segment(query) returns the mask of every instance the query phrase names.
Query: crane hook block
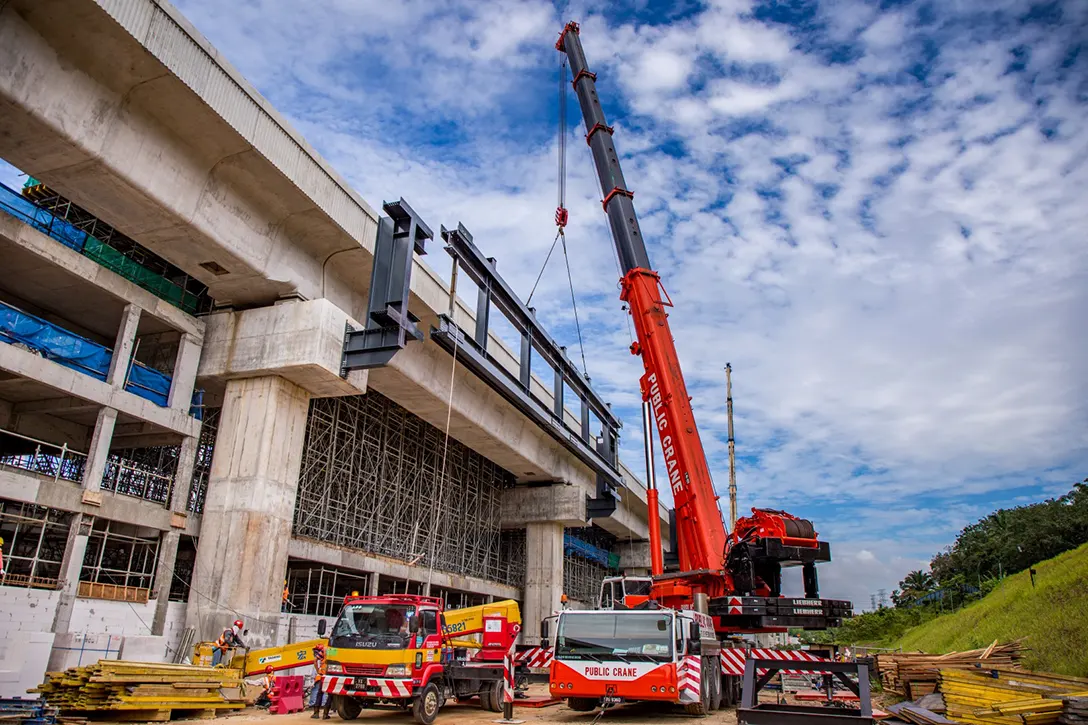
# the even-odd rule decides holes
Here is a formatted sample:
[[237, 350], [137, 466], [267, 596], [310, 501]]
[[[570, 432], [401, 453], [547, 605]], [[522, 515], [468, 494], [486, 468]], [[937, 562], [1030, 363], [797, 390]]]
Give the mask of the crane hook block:
[[641, 355], [641, 347], [638, 341], [633, 341], [630, 346], [630, 350], [632, 355]]
[[556, 210], [555, 215], [555, 224], [561, 229], [567, 225], [569, 217], [569, 211], [560, 205]]

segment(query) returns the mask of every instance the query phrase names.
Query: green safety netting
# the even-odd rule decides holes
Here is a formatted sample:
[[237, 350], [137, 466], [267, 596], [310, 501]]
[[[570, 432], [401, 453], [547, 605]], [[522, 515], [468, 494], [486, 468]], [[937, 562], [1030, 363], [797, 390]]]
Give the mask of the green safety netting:
[[151, 270], [149, 270], [96, 238], [88, 235], [83, 248], [84, 255], [185, 311], [191, 313], [198, 312], [198, 297]]

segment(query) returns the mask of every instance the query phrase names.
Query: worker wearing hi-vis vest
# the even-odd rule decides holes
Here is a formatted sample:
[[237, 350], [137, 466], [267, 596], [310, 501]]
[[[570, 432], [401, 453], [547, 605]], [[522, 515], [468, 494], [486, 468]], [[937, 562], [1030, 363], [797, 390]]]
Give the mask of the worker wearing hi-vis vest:
[[244, 647], [245, 645], [240, 636], [244, 626], [243, 620], [236, 620], [231, 628], [224, 630], [215, 643], [215, 651], [213, 655], [212, 666], [217, 666], [222, 662], [224, 657], [229, 649], [237, 647]]
[[3, 558], [2, 549], [4, 542], [2, 538], [0, 538], [0, 576], [1, 578], [4, 574]]
[[332, 698], [321, 690], [326, 672], [326, 655], [324, 645], [318, 644], [313, 647], [314, 657], [314, 683], [311, 693], [311, 703], [313, 707], [312, 719], [319, 718], [322, 705], [324, 703], [324, 719], [329, 719], [330, 706]]

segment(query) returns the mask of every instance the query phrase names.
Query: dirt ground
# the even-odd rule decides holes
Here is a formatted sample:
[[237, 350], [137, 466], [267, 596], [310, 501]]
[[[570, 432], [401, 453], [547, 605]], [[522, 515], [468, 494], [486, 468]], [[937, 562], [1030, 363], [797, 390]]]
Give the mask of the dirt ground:
[[[735, 709], [724, 709], [698, 720], [686, 715], [679, 706], [671, 707], [647, 703], [635, 703], [609, 708], [600, 718], [597, 725], [658, 725], [675, 721], [676, 725], [700, 723], [700, 725], [737, 725]], [[514, 719], [525, 721], [525, 725], [543, 725], [550, 723], [565, 725], [589, 725], [595, 722], [598, 712], [584, 713], [572, 711], [564, 703], [541, 708], [514, 707]], [[439, 714], [434, 725], [490, 725], [501, 718], [501, 714], [485, 711], [474, 703], [459, 704], [452, 700], [447, 702]], [[224, 725], [245, 725], [260, 723], [264, 725], [309, 725], [314, 722], [309, 711], [290, 715], [269, 715], [267, 711], [251, 708], [217, 718]], [[410, 713], [385, 710], [364, 710], [355, 723], [359, 725], [414, 725]], [[546, 694], [546, 686], [535, 685], [530, 688], [529, 695], [540, 696]], [[329, 725], [336, 725], [341, 722], [333, 709]]]

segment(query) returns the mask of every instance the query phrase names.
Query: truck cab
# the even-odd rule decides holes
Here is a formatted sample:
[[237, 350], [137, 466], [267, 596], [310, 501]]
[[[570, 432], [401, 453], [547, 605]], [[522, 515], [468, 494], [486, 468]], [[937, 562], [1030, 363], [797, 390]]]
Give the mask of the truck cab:
[[555, 628], [554, 657], [549, 674], [549, 688], [552, 696], [566, 699], [575, 711], [589, 711], [601, 705], [607, 706], [636, 701], [657, 701], [682, 705], [689, 714], [704, 715], [720, 704], [719, 645], [709, 616], [695, 611], [660, 608], [637, 611], [605, 610], [586, 611], [568, 610], [560, 613]]
[[342, 720], [356, 719], [364, 707], [388, 706], [411, 711], [415, 720], [423, 725], [433, 722], [445, 701], [453, 696], [461, 700], [478, 696], [485, 709], [500, 710], [505, 676], [504, 663], [520, 630], [520, 612], [516, 602], [506, 601], [446, 612], [441, 598], [406, 595], [365, 596], [353, 595], [345, 598], [344, 605], [329, 634], [325, 679], [321, 688], [330, 695]]

